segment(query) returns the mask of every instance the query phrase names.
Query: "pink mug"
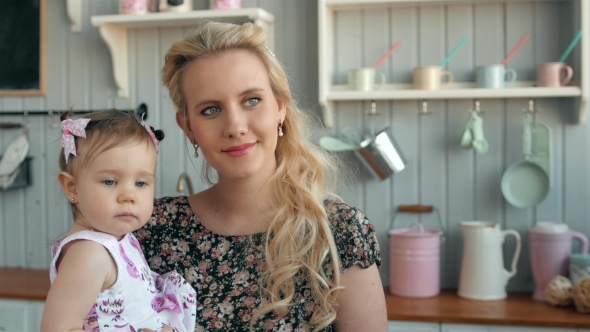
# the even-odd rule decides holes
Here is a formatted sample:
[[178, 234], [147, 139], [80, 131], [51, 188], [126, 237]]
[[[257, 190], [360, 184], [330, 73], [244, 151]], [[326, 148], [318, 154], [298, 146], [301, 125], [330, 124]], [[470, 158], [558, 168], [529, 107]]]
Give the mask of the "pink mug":
[[572, 249], [572, 242], [574, 238], [579, 239], [582, 244], [581, 253], [588, 253], [589, 247], [588, 239], [583, 233], [572, 231], [565, 223], [546, 222], [538, 222], [534, 228], [527, 230], [527, 234], [529, 238], [530, 260], [535, 287], [533, 299], [540, 301], [545, 301], [544, 289], [548, 282], [554, 277], [558, 275], [567, 276], [569, 265], [569, 259]]
[[573, 77], [574, 73], [572, 68], [564, 63], [560, 62], [551, 62], [547, 63], [544, 63], [537, 65], [537, 86], [542, 87], [558, 87], [567, 85]]

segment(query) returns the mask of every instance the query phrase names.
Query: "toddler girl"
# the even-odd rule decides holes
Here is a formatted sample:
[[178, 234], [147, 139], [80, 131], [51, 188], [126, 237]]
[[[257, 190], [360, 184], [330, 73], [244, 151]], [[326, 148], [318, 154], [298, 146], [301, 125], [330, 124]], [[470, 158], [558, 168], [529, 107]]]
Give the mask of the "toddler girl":
[[150, 270], [137, 240], [131, 233], [145, 225], [151, 217], [153, 208], [156, 162], [159, 143], [165, 136], [161, 130], [154, 130], [132, 113], [111, 110], [92, 113], [77, 120], [69, 119], [69, 113], [62, 116], [62, 147], [58, 180], [71, 206], [75, 221], [66, 236], [54, 245], [50, 273], [52, 285], [47, 298], [42, 320], [41, 331], [53, 332], [64, 331], [136, 331], [146, 328], [158, 331], [168, 324], [177, 332], [194, 331], [196, 315], [195, 291], [177, 272], [171, 272], [161, 276]]

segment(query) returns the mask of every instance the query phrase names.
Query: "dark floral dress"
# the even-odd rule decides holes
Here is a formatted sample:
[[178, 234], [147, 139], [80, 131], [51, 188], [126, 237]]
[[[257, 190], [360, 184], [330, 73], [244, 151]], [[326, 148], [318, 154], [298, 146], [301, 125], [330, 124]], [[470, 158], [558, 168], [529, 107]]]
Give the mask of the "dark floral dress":
[[[191, 209], [186, 196], [179, 197], [167, 197], [155, 200], [154, 212], [150, 221], [134, 234], [140, 242], [149, 265], [156, 272], [161, 274], [174, 270], [181, 274], [197, 291], [197, 312], [196, 331], [249, 331], [249, 324], [253, 313], [261, 304], [259, 277], [266, 267], [263, 248], [266, 233], [260, 233], [249, 236], [222, 236], [211, 232], [202, 225]], [[366, 268], [374, 264], [380, 265], [380, 251], [373, 225], [366, 218], [359, 210], [343, 203], [325, 201], [325, 207], [332, 225], [332, 230], [341, 261], [342, 270], [346, 270], [357, 263]], [[273, 313], [269, 313], [255, 322], [253, 331], [308, 331], [314, 329], [308, 323], [317, 305], [311, 294], [309, 286], [305, 278], [296, 276], [294, 304], [288, 314], [278, 321]], [[333, 331], [333, 326], [329, 326], [322, 331]], [[331, 271], [325, 271], [329, 277]]]

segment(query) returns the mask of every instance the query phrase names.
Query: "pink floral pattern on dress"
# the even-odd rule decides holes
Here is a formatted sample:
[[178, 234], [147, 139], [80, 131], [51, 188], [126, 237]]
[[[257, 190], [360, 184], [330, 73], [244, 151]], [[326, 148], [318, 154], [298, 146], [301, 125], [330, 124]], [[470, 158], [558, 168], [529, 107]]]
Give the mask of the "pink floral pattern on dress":
[[131, 277], [135, 278], [139, 278], [141, 276], [140, 275], [135, 265], [128, 257], [125, 253], [124, 249], [120, 243], [119, 245], [119, 249], [122, 257], [127, 265], [126, 267], [128, 272]]
[[[185, 278], [181, 282], [188, 282], [197, 290], [196, 301], [197, 308], [196, 323], [196, 331], [249, 331], [249, 325], [253, 314], [262, 304], [260, 277], [267, 267], [263, 249], [265, 234], [261, 233], [250, 236], [222, 236], [211, 232], [203, 226], [190, 208], [186, 196], [161, 198], [155, 201], [152, 219], [141, 229], [135, 232], [136, 236], [143, 248], [146, 259], [154, 271], [160, 273], [176, 270]], [[359, 210], [343, 203], [325, 201], [325, 206], [344, 271], [357, 263], [366, 268], [374, 264], [381, 265], [380, 253], [374, 227]], [[304, 276], [298, 275], [295, 281], [296, 290], [293, 305], [285, 317], [279, 319], [273, 314], [268, 314], [253, 324], [253, 331], [286, 331], [297, 332], [310, 331], [314, 328], [309, 323], [311, 316], [318, 305]], [[333, 276], [327, 260], [325, 271], [328, 277]], [[334, 330], [333, 326], [328, 326], [322, 332]]]

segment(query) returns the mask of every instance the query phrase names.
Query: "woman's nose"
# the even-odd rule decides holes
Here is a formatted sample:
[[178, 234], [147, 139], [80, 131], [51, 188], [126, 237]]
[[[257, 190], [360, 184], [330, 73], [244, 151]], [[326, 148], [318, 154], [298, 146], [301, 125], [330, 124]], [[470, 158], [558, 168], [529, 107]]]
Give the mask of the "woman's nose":
[[246, 112], [239, 107], [235, 106], [227, 110], [226, 111], [225, 123], [223, 129], [223, 133], [225, 137], [231, 138], [235, 138], [240, 137], [246, 134], [248, 130], [248, 118]]

